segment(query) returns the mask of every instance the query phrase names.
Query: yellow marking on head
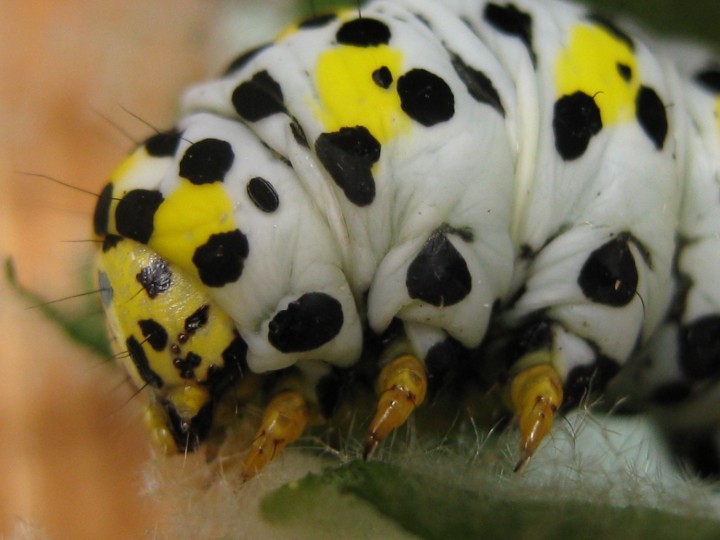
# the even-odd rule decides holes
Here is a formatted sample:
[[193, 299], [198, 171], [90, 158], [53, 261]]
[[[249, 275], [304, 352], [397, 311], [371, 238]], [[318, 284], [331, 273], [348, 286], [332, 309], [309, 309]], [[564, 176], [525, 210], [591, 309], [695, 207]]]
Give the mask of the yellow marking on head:
[[[408, 117], [402, 110], [396, 87], [398, 78], [402, 73], [403, 56], [400, 51], [386, 45], [371, 47], [358, 47], [341, 45], [330, 49], [319, 55], [316, 67], [316, 81], [320, 102], [310, 104], [316, 112], [316, 116], [323, 124], [326, 130], [332, 132], [344, 127], [365, 126], [381, 144], [396, 137], [400, 133], [408, 129], [411, 124]], [[385, 66], [392, 73], [393, 81], [387, 89], [378, 86], [373, 80], [373, 72]]]
[[[640, 85], [637, 60], [632, 50], [626, 43], [599, 26], [583, 24], [574, 28], [570, 36], [569, 43], [560, 53], [556, 62], [556, 85], [558, 97], [581, 91], [594, 98], [600, 110], [603, 125], [608, 125], [618, 122], [635, 119], [635, 100]], [[631, 76], [629, 81], [623, 78], [619, 70], [629, 68]]]
[[[193, 394], [189, 388], [207, 380], [210, 366], [222, 367], [224, 363], [222, 354], [235, 338], [235, 322], [211, 300], [206, 294], [202, 293], [202, 284], [173, 268], [173, 282], [171, 290], [142, 305], [137, 301], [133, 307], [135, 313], [127, 315], [127, 322], [140, 342], [144, 340], [136, 322], [149, 318], [161, 324], [168, 334], [169, 339], [168, 347], [172, 344], [179, 344], [181, 351], [177, 357], [184, 359], [189, 351], [203, 358], [199, 366], [193, 368], [193, 379], [183, 379], [172, 361], [174, 357], [168, 348], [158, 352], [148, 345], [143, 346], [150, 366], [165, 382], [169, 392], [176, 387], [184, 388], [183, 393], [165, 396], [172, 400], [178, 410], [194, 410], [193, 416], [210, 397], [205, 398], [198, 404], [197, 393]], [[185, 332], [184, 323], [187, 318], [204, 305], [210, 306], [207, 324], [190, 335], [186, 344], [180, 344], [176, 338]]]
[[210, 184], [196, 185], [182, 178], [180, 184], [160, 205], [154, 217], [154, 230], [148, 245], [165, 258], [189, 271], [196, 272], [191, 258], [197, 248], [207, 242], [211, 235], [236, 230], [236, 224], [233, 216], [234, 206], [221, 182], [215, 182]]

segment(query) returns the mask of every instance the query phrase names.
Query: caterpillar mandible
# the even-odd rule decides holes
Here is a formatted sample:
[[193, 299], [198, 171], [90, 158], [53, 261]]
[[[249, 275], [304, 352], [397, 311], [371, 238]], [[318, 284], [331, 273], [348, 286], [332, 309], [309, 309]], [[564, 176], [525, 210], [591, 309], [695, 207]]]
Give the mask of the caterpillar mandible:
[[155, 439], [168, 450], [194, 451], [203, 441], [215, 446], [246, 403], [262, 403], [265, 414], [243, 463], [243, 477], [251, 478], [310, 425], [331, 419], [373, 384], [378, 396], [364, 446], [366, 457], [416, 410], [445, 392], [460, 405], [482, 394], [491, 417], [516, 416], [521, 430], [517, 470], [534, 454], [559, 412], [623, 379], [632, 381], [632, 395], [640, 408], [660, 402], [693, 403], [713, 389], [720, 362], [720, 294], [713, 271], [717, 266], [718, 102], [720, 71], [708, 53], [673, 61], [674, 51], [585, 8], [552, 0], [489, 1], [375, 0], [356, 10], [316, 16], [290, 27], [275, 40], [242, 53], [219, 78], [192, 87], [183, 97], [177, 125], [148, 138], [121, 164], [103, 190], [94, 214], [95, 233], [103, 239], [98, 276], [110, 327], [128, 374], [149, 395], [148, 418]]

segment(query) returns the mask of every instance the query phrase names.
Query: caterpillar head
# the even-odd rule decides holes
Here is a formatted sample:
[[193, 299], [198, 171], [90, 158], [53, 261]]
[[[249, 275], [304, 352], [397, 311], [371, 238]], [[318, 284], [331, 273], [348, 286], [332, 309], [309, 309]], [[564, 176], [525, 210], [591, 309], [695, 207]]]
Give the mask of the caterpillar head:
[[138, 388], [150, 388], [151, 398], [147, 419], [159, 445], [169, 451], [176, 447], [181, 451], [194, 450], [211, 432], [215, 405], [218, 399], [248, 371], [245, 362], [247, 346], [237, 333], [233, 321], [207, 296], [193, 279], [142, 244], [115, 236], [107, 236], [98, 263], [98, 276], [103, 303], [120, 362]]
[[208, 293], [199, 280], [137, 239], [138, 231], [123, 234], [118, 228], [117, 213], [131, 204], [130, 212], [141, 213], [147, 210], [147, 198], [160, 193], [154, 189], [171, 162], [171, 151], [178, 143], [177, 133], [165, 133], [151, 138], [127, 158], [114, 173], [101, 195], [94, 216], [95, 231], [103, 240], [98, 260], [98, 282], [109, 328], [120, 362], [137, 388], [147, 389], [150, 399], [146, 419], [159, 446], [167, 451], [192, 451], [212, 433], [216, 404], [230, 389], [250, 375], [246, 361], [247, 346], [236, 330], [235, 323]]

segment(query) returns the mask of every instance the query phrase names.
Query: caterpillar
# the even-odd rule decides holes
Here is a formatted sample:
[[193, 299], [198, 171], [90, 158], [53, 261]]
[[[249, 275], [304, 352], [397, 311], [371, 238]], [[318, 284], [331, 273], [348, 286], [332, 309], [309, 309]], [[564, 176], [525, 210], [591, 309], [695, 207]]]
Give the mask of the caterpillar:
[[[103, 303], [120, 362], [148, 399], [146, 418], [156, 442], [169, 452], [217, 447], [249, 403], [260, 403], [265, 412], [241, 466], [249, 480], [312, 425], [335, 420], [361, 406], [361, 395], [374, 387], [377, 396], [367, 427], [364, 456], [431, 401], [445, 399], [462, 411], [470, 402], [493, 422], [515, 417], [520, 431], [518, 470], [532, 457], [558, 415], [593, 395], [622, 396], [631, 408], [659, 410], [662, 417], [681, 417], [699, 404], [710, 412], [720, 368], [720, 291], [713, 269], [718, 268], [718, 103], [720, 72], [710, 53], [667, 46], [588, 9], [556, 0], [373, 0], [358, 9], [314, 16], [287, 29], [274, 40], [241, 53], [220, 77], [191, 87], [181, 100], [178, 123], [149, 137], [114, 171], [100, 195], [92, 224], [102, 242], [97, 271]], [[702, 429], [711, 432], [718, 419], [700, 414]]]

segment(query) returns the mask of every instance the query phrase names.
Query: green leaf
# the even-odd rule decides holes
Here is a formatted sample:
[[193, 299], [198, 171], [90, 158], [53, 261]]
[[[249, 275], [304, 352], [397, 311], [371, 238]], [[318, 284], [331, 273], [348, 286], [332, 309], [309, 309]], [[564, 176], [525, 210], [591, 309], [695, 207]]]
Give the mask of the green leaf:
[[83, 309], [78, 313], [70, 313], [55, 307], [55, 303], [42, 297], [30, 289], [23, 286], [18, 281], [13, 262], [11, 258], [5, 258], [5, 277], [12, 288], [31, 305], [28, 307], [37, 309], [68, 336], [72, 341], [87, 347], [102, 358], [110, 358], [111, 354], [109, 346], [103, 317], [96, 295], [89, 296]]
[[353, 8], [358, 6], [360, 2], [356, 0], [312, 0], [300, 3], [302, 15], [305, 16], [310, 16], [317, 13], [324, 13], [344, 8]]
[[611, 538], [615, 540], [649, 538], [660, 540], [677, 538], [710, 539], [720, 538], [720, 523], [709, 519], [678, 515], [663, 511], [640, 507], [615, 507], [610, 505], [569, 500], [538, 500], [521, 493], [512, 498], [491, 492], [479, 493], [428, 475], [406, 470], [399, 466], [386, 463], [356, 460], [339, 467], [328, 469], [320, 474], [310, 474], [267, 495], [260, 504], [263, 517], [274, 525], [300, 530], [309, 523], [327, 522], [326, 531], [347, 533], [344, 523], [357, 523], [357, 533], [375, 526], [372, 520], [359, 519], [358, 510], [364, 503], [374, 510], [376, 521], [386, 520], [416, 537], [431, 540], [475, 538], [531, 538], [535, 540], [562, 538], [603, 539]]
[[661, 35], [682, 35], [704, 40], [710, 43], [718, 43], [717, 21], [720, 17], [720, 3], [715, 0], [656, 0], [650, 2], [645, 0], [580, 0], [581, 2], [595, 6], [604, 13], [613, 16], [621, 14], [653, 29]]

